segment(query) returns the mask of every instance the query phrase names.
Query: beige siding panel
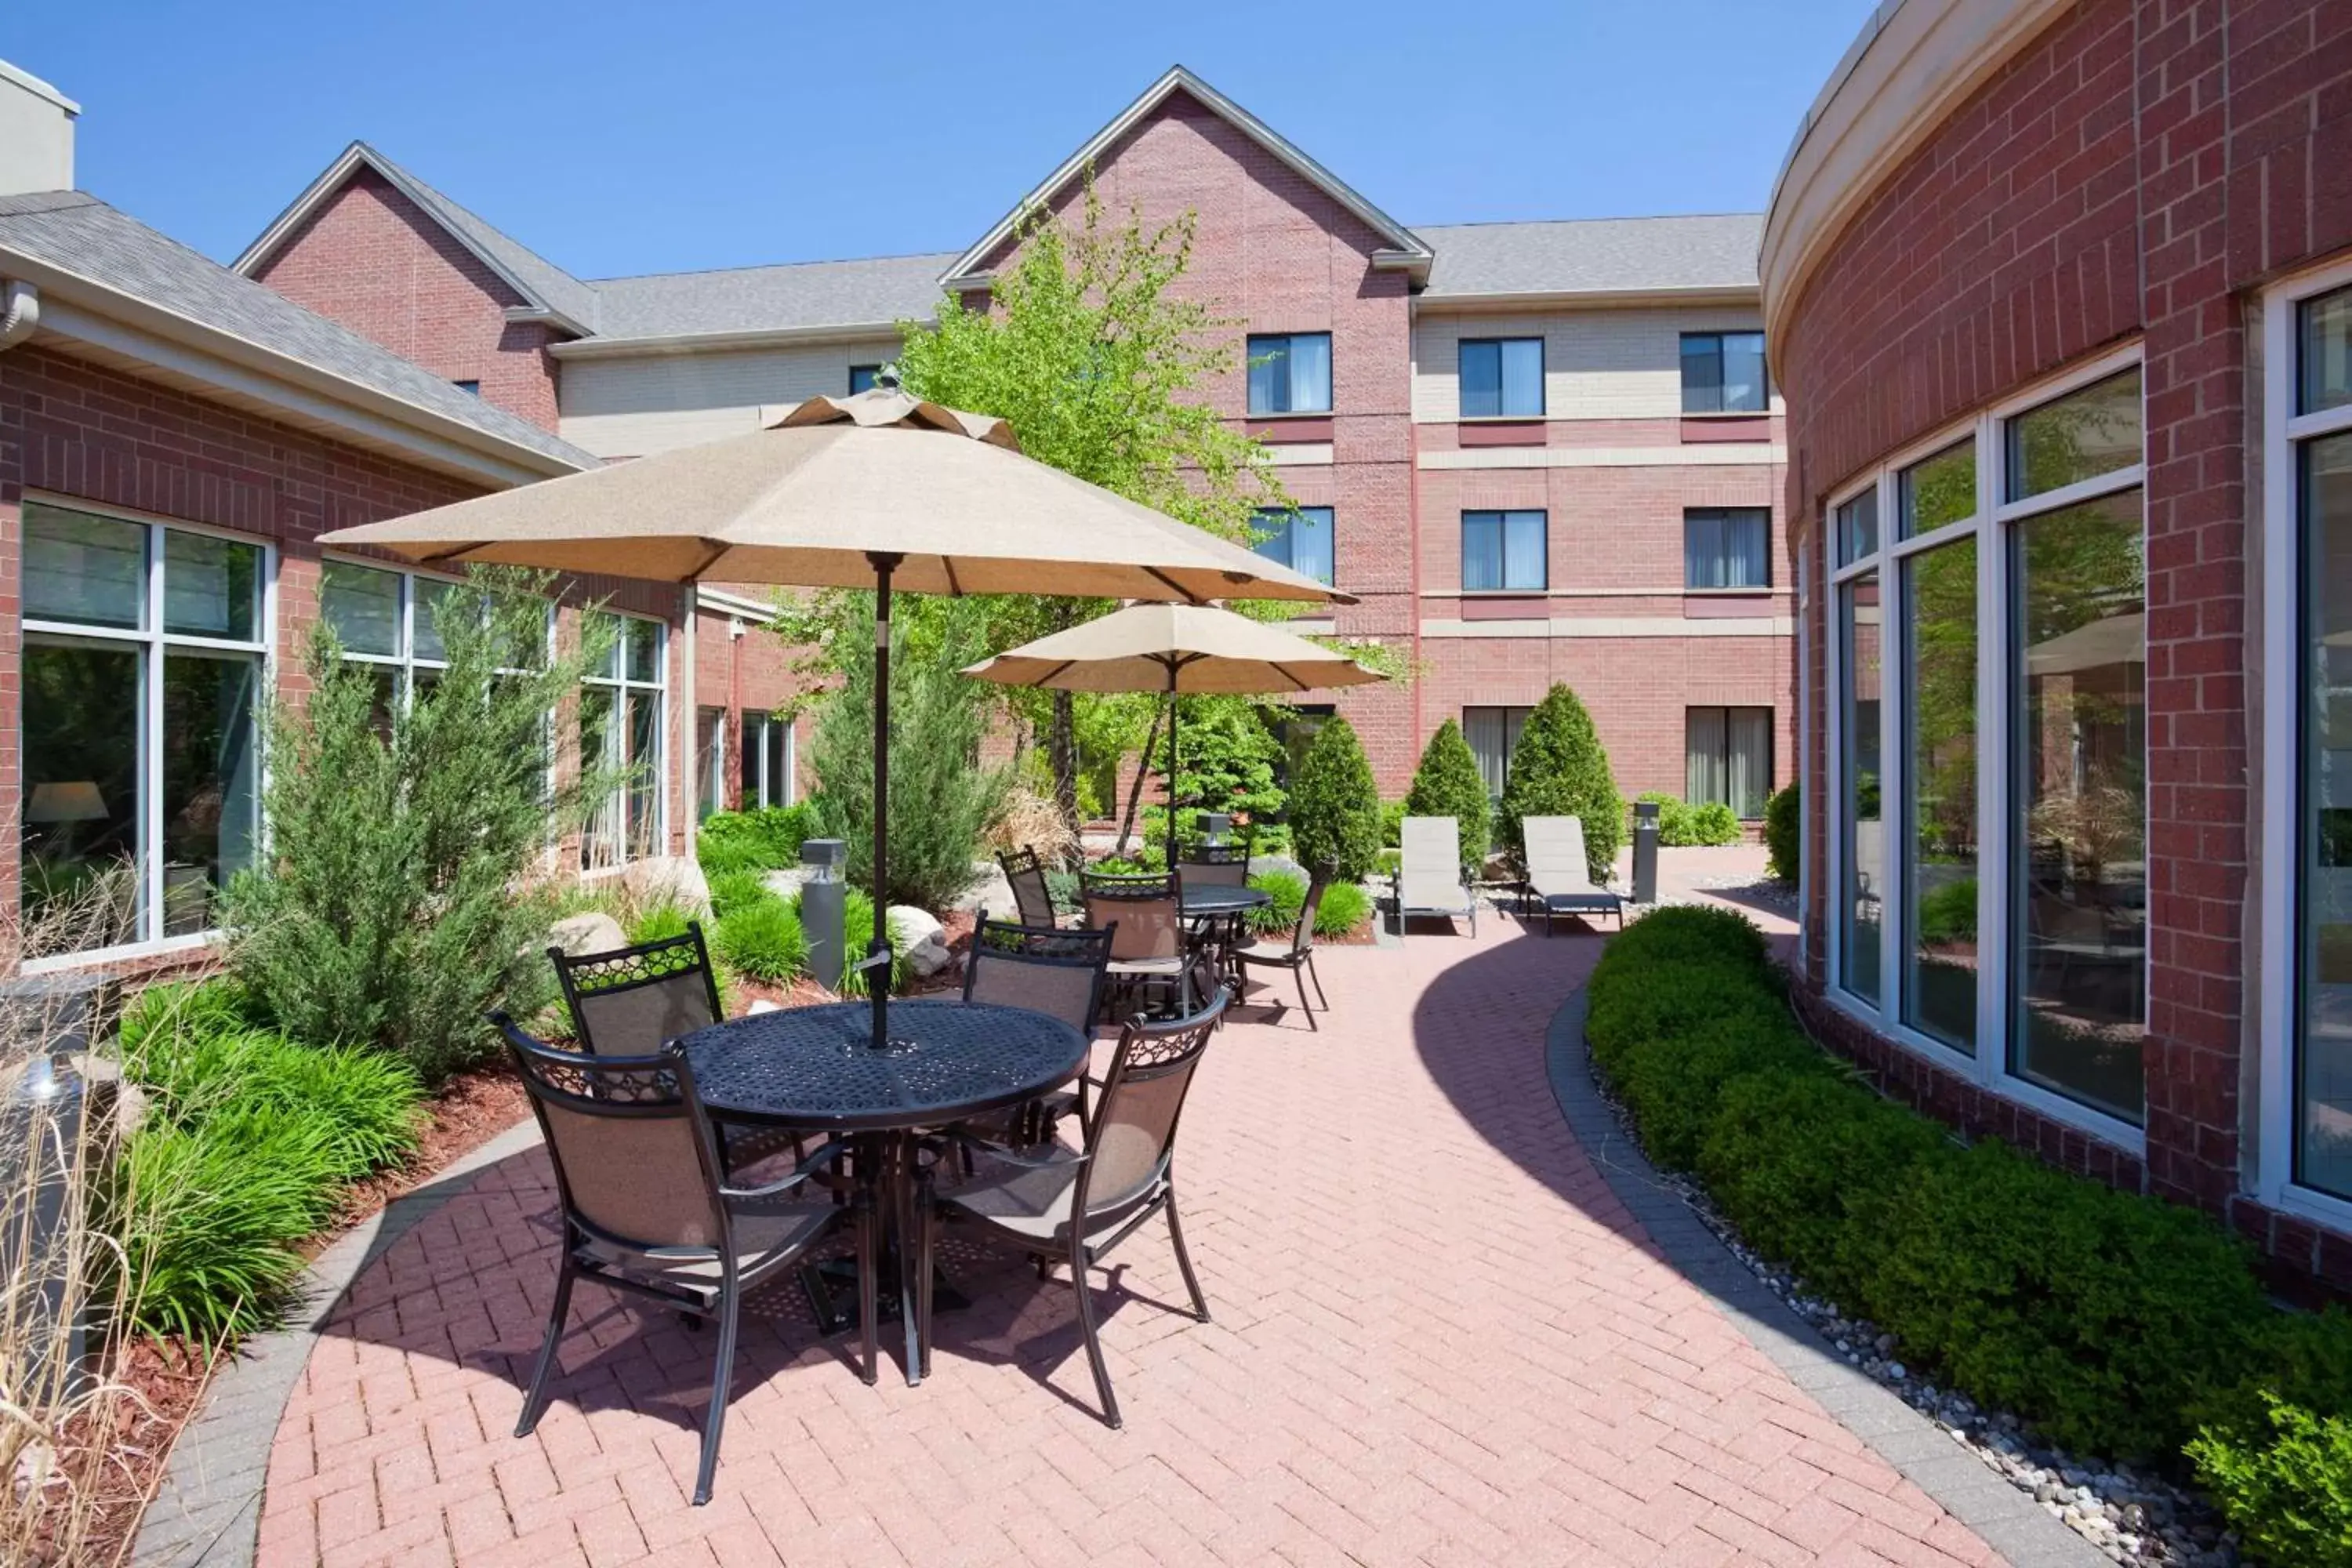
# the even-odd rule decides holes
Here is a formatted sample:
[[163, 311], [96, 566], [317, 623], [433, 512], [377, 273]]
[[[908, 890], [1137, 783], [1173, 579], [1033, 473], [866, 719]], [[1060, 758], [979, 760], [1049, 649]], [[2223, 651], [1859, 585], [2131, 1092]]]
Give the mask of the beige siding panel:
[[[1761, 314], [1755, 309], [1724, 307], [1594, 309], [1503, 315], [1442, 313], [1424, 305], [1414, 327], [1413, 418], [1423, 423], [1446, 423], [1459, 419], [1458, 343], [1464, 338], [1541, 336], [1545, 341], [1546, 416], [1551, 418], [1675, 417], [1681, 414], [1680, 334], [1685, 331], [1762, 330]], [[1776, 387], [1770, 409], [1782, 411]]]
[[571, 361], [562, 366], [560, 382], [561, 435], [601, 457], [639, 456], [755, 429], [762, 409], [778, 410], [813, 395], [846, 394], [851, 365], [886, 363], [896, 355], [896, 339], [877, 341]]

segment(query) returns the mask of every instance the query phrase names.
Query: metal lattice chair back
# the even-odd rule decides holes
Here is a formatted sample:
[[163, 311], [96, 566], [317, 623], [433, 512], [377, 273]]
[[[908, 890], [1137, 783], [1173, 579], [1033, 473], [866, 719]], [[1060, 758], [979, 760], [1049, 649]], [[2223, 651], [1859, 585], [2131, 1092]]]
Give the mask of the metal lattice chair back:
[[1053, 927], [1057, 918], [1043, 863], [1034, 849], [1024, 848], [999, 855], [999, 861], [1013, 894], [1020, 923], [1026, 927]]
[[1059, 1019], [1090, 1035], [1116, 934], [1115, 929], [1072, 931], [1022, 925], [982, 920], [976, 929], [965, 972], [964, 1002], [1028, 1008]]
[[674, 1247], [720, 1252], [729, 1246], [728, 1224], [719, 1196], [721, 1165], [710, 1126], [701, 1111], [685, 1054], [673, 1046], [648, 1057], [599, 1057], [551, 1047], [500, 1016], [495, 1019], [507, 1039], [544, 1133], [567, 1215], [583, 1235], [609, 1247], [636, 1254]]
[[1132, 876], [1088, 875], [1082, 882], [1087, 926], [1115, 931], [1110, 958], [1116, 962], [1152, 961], [1181, 957], [1187, 947], [1178, 877], [1171, 875], [1150, 874]]
[[653, 1054], [667, 1041], [720, 1021], [723, 1014], [699, 922], [690, 922], [685, 934], [600, 953], [568, 955], [556, 948], [549, 948], [582, 1047], [600, 1055], [629, 1056]]
[[1131, 1022], [1127, 1025], [1091, 1113], [1085, 1164], [1073, 1205], [1090, 1222], [1153, 1194], [1170, 1166], [1180, 1115], [1199, 1062], [1227, 1002], [1221, 987], [1202, 1010], [1167, 1023]]
[[1186, 854], [1181, 865], [1181, 874], [1187, 883], [1193, 886], [1243, 887], [1247, 881], [1250, 850], [1246, 846], [1198, 846]]

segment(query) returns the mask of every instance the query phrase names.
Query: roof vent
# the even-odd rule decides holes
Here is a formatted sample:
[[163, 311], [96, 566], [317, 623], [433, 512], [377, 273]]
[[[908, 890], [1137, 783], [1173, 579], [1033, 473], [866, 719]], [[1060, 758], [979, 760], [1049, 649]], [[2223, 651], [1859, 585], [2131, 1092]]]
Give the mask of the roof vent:
[[0, 59], [0, 196], [74, 189], [74, 122], [80, 108], [47, 83]]

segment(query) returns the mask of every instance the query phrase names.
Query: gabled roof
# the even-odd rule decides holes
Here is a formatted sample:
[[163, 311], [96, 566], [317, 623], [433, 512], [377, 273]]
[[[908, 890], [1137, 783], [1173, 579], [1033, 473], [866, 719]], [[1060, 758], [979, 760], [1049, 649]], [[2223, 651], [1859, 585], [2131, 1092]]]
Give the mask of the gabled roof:
[[899, 320], [929, 320], [940, 297], [939, 275], [953, 258], [942, 252], [910, 256], [815, 262], [596, 279], [592, 286], [599, 297], [596, 342], [681, 338], [766, 331], [801, 331], [871, 325], [886, 331]]
[[1435, 259], [1420, 299], [1424, 302], [1502, 297], [1629, 296], [1754, 292], [1758, 287], [1758, 253], [1764, 219], [1756, 214], [1481, 224], [1424, 227], [1420, 231], [1434, 247]]
[[1420, 272], [1432, 259], [1431, 247], [1412, 230], [1398, 222], [1270, 127], [1181, 65], [1173, 67], [1080, 147], [940, 274], [940, 282], [947, 285], [974, 278], [991, 253], [1016, 231], [1024, 215], [1051, 199], [1099, 158], [1109, 146], [1180, 90], [1236, 128], [1371, 227], [1386, 244], [1374, 257], [1375, 264]]
[[61, 191], [0, 197], [0, 273], [31, 281], [45, 290], [71, 290], [101, 314], [134, 318], [141, 327], [203, 340], [210, 352], [228, 353], [246, 364], [268, 364], [275, 374], [332, 389], [335, 395], [435, 435], [458, 434], [472, 445], [544, 473], [598, 467], [601, 459], [530, 422], [470, 395], [414, 363], [220, 265], [85, 193]]
[[521, 298], [527, 313], [552, 319], [556, 324], [582, 336], [596, 331], [597, 291], [415, 176], [363, 142], [355, 141], [236, 259], [232, 269], [249, 278], [362, 168], [372, 170], [421, 208]]

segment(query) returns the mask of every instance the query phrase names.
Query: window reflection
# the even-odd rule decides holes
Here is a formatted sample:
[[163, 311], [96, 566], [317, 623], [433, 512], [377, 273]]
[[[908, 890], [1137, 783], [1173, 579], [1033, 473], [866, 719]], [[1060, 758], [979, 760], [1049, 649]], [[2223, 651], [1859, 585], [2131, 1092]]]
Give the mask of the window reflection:
[[1905, 561], [1904, 687], [1909, 702], [1908, 795], [1906, 826], [1907, 912], [1902, 1020], [1936, 1038], [1972, 1054], [1975, 1046], [1978, 948], [1977, 754], [1976, 749], [1977, 542], [1972, 536], [1931, 550]]
[[2011, 559], [2020, 638], [2014, 649], [2016, 784], [2023, 820], [2018, 847], [2012, 1071], [2135, 1123], [2142, 1117], [2147, 938], [2144, 563], [2140, 491], [2134, 489], [2024, 521], [2014, 528]]
[[1843, 988], [1874, 1004], [1881, 995], [1880, 936], [1885, 864], [1880, 792], [1881, 753], [1882, 617], [1878, 575], [1871, 571], [1840, 587], [1840, 630], [1844, 686], [1842, 695], [1843, 776], [1849, 797], [1844, 816], [1843, 887], [1840, 910]]
[[2304, 718], [2301, 894], [2302, 1046], [2297, 1058], [2297, 1181], [2352, 1198], [2352, 433], [2308, 442], [2301, 450], [2305, 549]]
[[173, 650], [164, 658], [163, 690], [163, 934], [170, 936], [203, 931], [213, 928], [218, 894], [234, 874], [249, 865], [258, 821], [256, 712], [260, 694], [261, 660], [257, 655]]
[[135, 939], [138, 928], [138, 765], [143, 652], [130, 645], [74, 644], [28, 637], [23, 652], [23, 763], [22, 907], [35, 954], [110, 946]]
[[2131, 467], [2142, 459], [2141, 374], [2137, 365], [2037, 407], [2008, 421], [2007, 497], [2013, 502]]

